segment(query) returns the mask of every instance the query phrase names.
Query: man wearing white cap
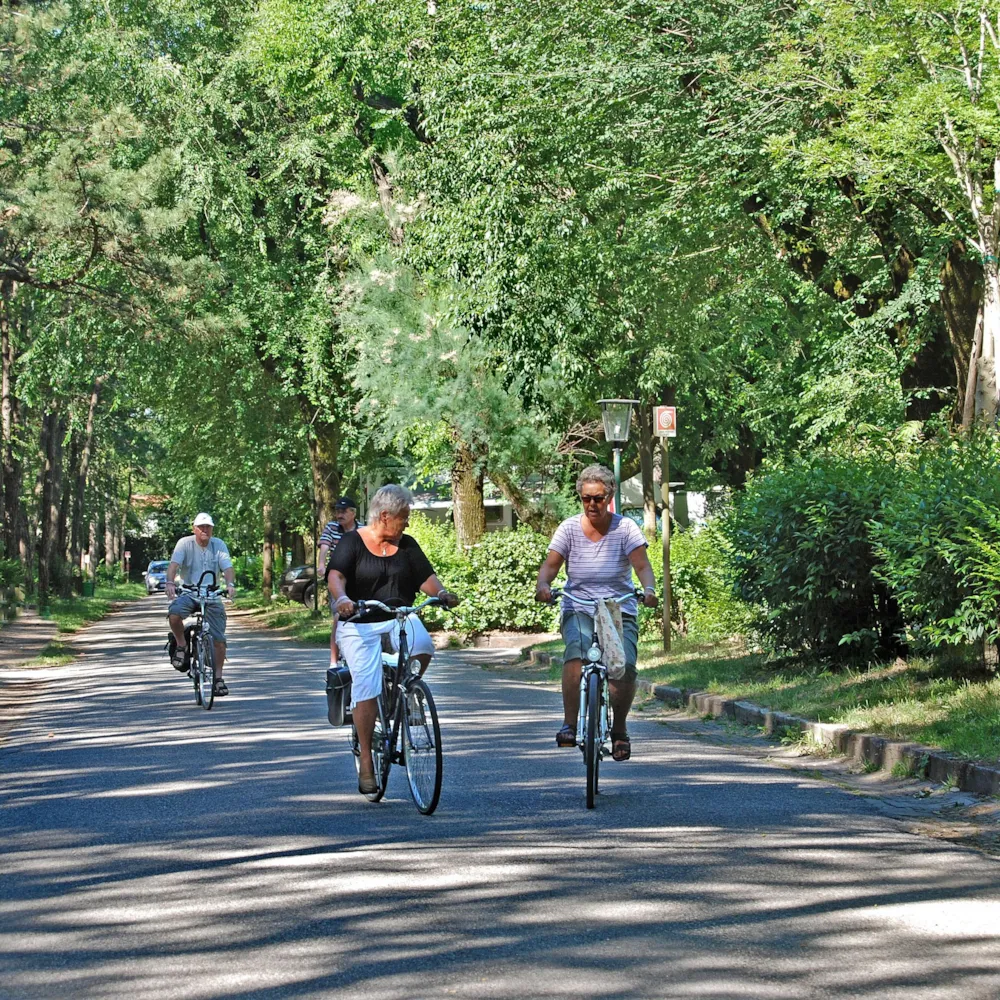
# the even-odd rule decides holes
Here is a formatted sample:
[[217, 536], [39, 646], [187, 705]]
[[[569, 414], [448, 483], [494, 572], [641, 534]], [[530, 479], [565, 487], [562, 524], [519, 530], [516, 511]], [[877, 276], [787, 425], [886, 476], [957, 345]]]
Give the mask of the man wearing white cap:
[[[223, 540], [213, 537], [214, 523], [210, 515], [202, 511], [193, 520], [193, 534], [180, 539], [175, 546], [167, 571], [166, 595], [171, 601], [168, 611], [170, 629], [176, 642], [173, 665], [182, 669], [186, 653], [186, 640], [182, 621], [197, 609], [198, 603], [190, 594], [177, 594], [175, 583], [178, 573], [185, 585], [197, 585], [206, 571], [214, 572], [216, 583], [225, 578], [229, 599], [235, 595], [234, 572], [228, 549]], [[216, 696], [223, 696], [229, 693], [222, 676], [226, 647], [226, 613], [219, 600], [206, 603], [205, 614], [214, 640], [215, 666], [214, 692]]]

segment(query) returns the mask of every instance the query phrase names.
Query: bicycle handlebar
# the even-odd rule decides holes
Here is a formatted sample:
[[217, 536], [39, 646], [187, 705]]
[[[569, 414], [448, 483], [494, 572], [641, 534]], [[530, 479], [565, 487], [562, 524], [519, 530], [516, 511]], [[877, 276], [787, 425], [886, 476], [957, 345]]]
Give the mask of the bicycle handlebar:
[[553, 599], [547, 603], [554, 604], [559, 597], [574, 603], [596, 607], [598, 600], [611, 600], [619, 604], [623, 604], [632, 599], [636, 598], [642, 601], [645, 595], [644, 591], [636, 588], [630, 593], [600, 599], [588, 598], [578, 598], [564, 592], [564, 587], [549, 587]]
[[419, 605], [411, 606], [392, 607], [380, 601], [374, 599], [362, 600], [357, 601], [355, 614], [342, 621], [349, 622], [356, 621], [361, 617], [373, 610], [381, 610], [401, 620], [411, 614], [418, 614], [424, 609], [431, 606], [446, 606], [439, 597], [430, 597]]

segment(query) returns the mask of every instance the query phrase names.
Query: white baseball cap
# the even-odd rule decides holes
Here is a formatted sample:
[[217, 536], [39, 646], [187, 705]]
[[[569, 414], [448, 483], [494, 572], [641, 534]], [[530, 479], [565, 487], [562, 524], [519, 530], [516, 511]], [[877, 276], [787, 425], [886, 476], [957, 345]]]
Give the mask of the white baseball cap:
[[202, 512], [196, 515], [193, 522], [194, 527], [206, 525], [214, 527], [214, 522], [211, 516], [208, 513]]

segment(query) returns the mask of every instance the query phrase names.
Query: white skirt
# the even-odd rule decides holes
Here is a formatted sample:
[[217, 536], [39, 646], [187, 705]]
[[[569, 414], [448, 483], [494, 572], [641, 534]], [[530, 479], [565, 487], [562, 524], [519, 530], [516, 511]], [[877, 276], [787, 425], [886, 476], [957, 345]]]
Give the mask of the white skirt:
[[[339, 622], [336, 641], [350, 669], [352, 680], [352, 709], [360, 702], [377, 697], [381, 690], [382, 680], [382, 660], [381, 635], [391, 633], [392, 648], [397, 653], [399, 648], [399, 624], [396, 619], [383, 622], [369, 623]], [[418, 616], [412, 615], [405, 620], [410, 655], [433, 655], [434, 647], [429, 634]]]

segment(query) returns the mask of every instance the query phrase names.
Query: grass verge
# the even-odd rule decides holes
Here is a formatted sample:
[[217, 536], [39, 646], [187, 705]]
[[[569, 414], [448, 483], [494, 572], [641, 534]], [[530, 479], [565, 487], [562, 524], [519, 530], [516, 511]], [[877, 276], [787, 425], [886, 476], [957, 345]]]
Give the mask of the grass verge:
[[[639, 675], [647, 680], [693, 691], [704, 691], [818, 721], [845, 724], [856, 730], [936, 747], [970, 759], [1000, 762], [1000, 677], [981, 674], [971, 659], [955, 653], [863, 668], [831, 666], [803, 660], [777, 660], [760, 655], [743, 654], [734, 646], [719, 645], [705, 646], [679, 640], [669, 655], [655, 642], [639, 644]], [[558, 640], [533, 647], [555, 655], [548, 676], [556, 681], [561, 671], [561, 645]]]
[[124, 583], [112, 586], [98, 588], [94, 597], [85, 597], [57, 598], [52, 600], [47, 607], [39, 609], [39, 616], [55, 621], [59, 633], [71, 633], [77, 631], [86, 625], [104, 618], [116, 603], [139, 599], [146, 593], [143, 584]]
[[285, 630], [289, 636], [306, 643], [319, 646], [328, 645], [330, 638], [330, 619], [323, 609], [317, 613], [297, 602], [290, 602], [280, 597], [267, 602], [259, 592], [238, 596], [233, 609], [249, 612], [255, 622], [266, 628]]

